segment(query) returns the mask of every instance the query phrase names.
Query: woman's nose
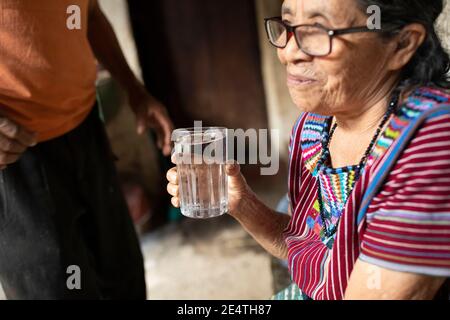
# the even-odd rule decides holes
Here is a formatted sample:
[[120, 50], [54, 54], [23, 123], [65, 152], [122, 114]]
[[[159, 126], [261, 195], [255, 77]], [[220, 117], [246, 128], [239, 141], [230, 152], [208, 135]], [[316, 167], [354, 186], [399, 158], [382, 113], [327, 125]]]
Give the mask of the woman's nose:
[[288, 36], [288, 41], [286, 47], [282, 50], [284, 50], [285, 57], [287, 61], [291, 63], [296, 62], [300, 60], [304, 61], [308, 61], [312, 60], [313, 57], [310, 56], [304, 53], [300, 48], [297, 42], [293, 33], [289, 31]]

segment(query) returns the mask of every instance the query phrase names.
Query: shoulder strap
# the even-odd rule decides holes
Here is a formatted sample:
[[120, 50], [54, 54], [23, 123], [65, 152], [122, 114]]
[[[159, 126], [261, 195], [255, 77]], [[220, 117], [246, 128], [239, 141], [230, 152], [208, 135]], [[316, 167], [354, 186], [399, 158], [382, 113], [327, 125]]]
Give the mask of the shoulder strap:
[[372, 176], [369, 185], [364, 194], [358, 214], [357, 219], [357, 224], [359, 225], [365, 217], [372, 200], [383, 186], [391, 170], [395, 165], [399, 158], [410, 142], [426, 120], [446, 114], [450, 114], [450, 103], [443, 104], [440, 102], [435, 102], [437, 103], [427, 105], [427, 110], [424, 110], [410, 119], [400, 135], [389, 150], [383, 159]]

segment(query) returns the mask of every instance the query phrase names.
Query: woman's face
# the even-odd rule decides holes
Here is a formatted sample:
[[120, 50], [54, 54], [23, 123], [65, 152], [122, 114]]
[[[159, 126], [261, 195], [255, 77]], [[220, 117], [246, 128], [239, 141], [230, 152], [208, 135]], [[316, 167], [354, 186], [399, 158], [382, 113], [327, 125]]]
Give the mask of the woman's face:
[[[390, 43], [383, 41], [378, 34], [369, 32], [343, 35], [335, 37], [332, 45], [333, 49], [330, 55], [323, 57], [312, 57], [305, 54], [299, 49], [294, 37], [291, 37], [286, 48], [278, 50], [279, 59], [287, 67], [287, 84], [294, 103], [303, 111], [326, 115], [333, 115], [364, 106], [381, 97], [377, 97], [382, 89], [396, 74], [387, 70], [387, 64], [392, 47]], [[289, 25], [310, 24], [319, 24], [327, 28], [334, 29], [367, 26], [367, 16], [358, 6], [357, 0], [284, 0], [282, 19]]]

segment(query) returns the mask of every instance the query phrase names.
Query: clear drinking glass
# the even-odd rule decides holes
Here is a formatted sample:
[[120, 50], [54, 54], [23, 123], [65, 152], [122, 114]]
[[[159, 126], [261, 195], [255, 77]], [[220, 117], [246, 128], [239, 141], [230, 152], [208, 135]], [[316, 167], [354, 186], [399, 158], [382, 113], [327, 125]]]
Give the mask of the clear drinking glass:
[[227, 128], [190, 128], [174, 130], [173, 139], [175, 143], [174, 154], [176, 159], [179, 182], [179, 194], [181, 211], [183, 215], [191, 218], [204, 219], [216, 217], [224, 215], [228, 210], [227, 176], [225, 172], [225, 167], [227, 159]]

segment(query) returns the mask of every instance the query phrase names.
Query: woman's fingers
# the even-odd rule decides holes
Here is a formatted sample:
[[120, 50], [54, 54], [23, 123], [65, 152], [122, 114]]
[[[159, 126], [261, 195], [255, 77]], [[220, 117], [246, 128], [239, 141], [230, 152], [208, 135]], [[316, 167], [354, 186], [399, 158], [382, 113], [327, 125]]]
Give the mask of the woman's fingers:
[[238, 162], [231, 160], [233, 161], [228, 161], [226, 165], [226, 172], [228, 176], [234, 177], [240, 175], [240, 166]]
[[167, 172], [167, 173], [166, 177], [169, 182], [176, 185], [178, 184], [178, 177], [177, 168], [175, 167], [171, 169]]
[[178, 197], [172, 197], [171, 200], [172, 205], [177, 208], [181, 207], [180, 206], [179, 199]]
[[228, 190], [230, 194], [239, 195], [238, 198], [242, 198], [244, 195], [249, 193], [250, 191], [245, 178], [241, 173], [240, 166], [236, 161], [232, 163], [228, 163], [226, 167], [226, 172], [228, 176]]
[[167, 190], [170, 195], [172, 196], [171, 201], [172, 205], [177, 208], [181, 207], [180, 206], [180, 202], [178, 197], [179, 195], [178, 176], [176, 166], [168, 171], [166, 177], [169, 182], [167, 186]]
[[226, 174], [228, 175], [229, 179], [229, 186], [235, 189], [244, 189], [247, 185], [246, 181], [244, 177], [241, 173], [240, 166], [236, 161], [232, 161], [234, 162], [229, 162], [226, 166]]
[[179, 194], [179, 189], [178, 185], [177, 185], [170, 183], [167, 186], [167, 190], [169, 194], [175, 197], [177, 197]]

